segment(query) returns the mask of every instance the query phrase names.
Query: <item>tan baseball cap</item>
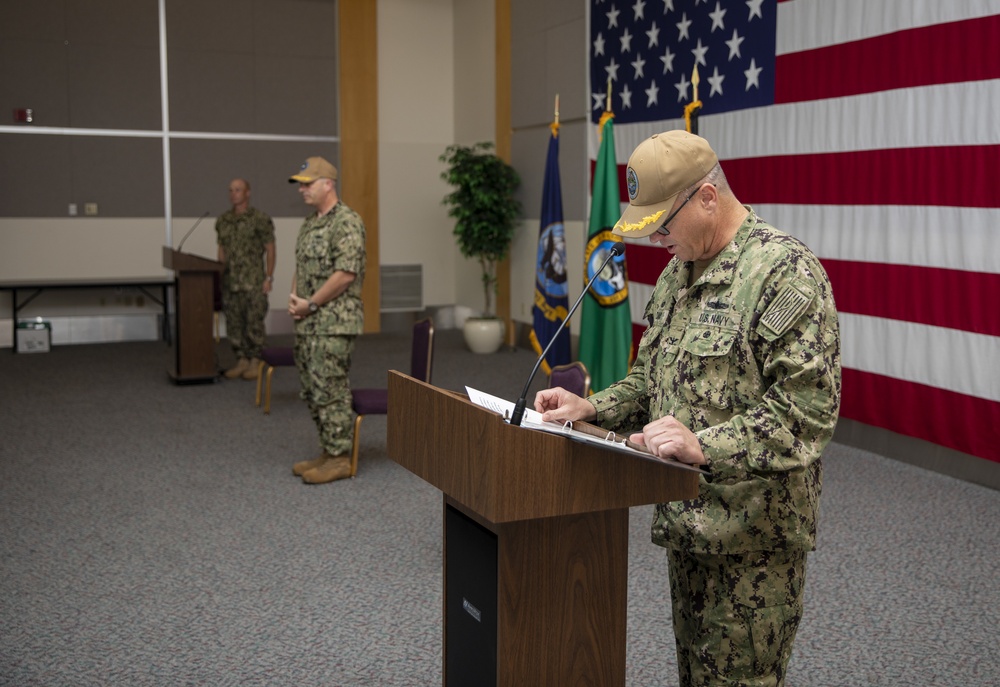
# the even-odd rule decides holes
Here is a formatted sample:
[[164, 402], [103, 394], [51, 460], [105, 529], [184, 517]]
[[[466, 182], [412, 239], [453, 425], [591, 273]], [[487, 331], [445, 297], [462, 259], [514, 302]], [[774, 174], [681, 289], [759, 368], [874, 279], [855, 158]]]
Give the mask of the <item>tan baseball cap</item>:
[[327, 178], [333, 180], [337, 180], [337, 169], [331, 164], [323, 158], [318, 157], [309, 157], [301, 166], [300, 171], [289, 178], [289, 183], [310, 183], [321, 178]]
[[615, 235], [631, 238], [647, 237], [657, 230], [679, 194], [706, 176], [718, 162], [717, 156], [705, 139], [682, 130], [673, 130], [654, 135], [639, 144], [630, 156], [626, 173], [626, 181], [630, 204], [612, 230]]

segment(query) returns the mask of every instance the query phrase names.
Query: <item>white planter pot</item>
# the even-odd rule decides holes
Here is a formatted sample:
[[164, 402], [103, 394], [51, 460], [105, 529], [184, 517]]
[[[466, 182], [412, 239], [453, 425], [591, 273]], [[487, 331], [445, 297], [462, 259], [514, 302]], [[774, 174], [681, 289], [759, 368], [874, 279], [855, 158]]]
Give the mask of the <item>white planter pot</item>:
[[464, 324], [463, 331], [466, 344], [472, 352], [485, 354], [497, 352], [503, 343], [504, 333], [504, 324], [502, 320], [498, 319], [468, 318]]

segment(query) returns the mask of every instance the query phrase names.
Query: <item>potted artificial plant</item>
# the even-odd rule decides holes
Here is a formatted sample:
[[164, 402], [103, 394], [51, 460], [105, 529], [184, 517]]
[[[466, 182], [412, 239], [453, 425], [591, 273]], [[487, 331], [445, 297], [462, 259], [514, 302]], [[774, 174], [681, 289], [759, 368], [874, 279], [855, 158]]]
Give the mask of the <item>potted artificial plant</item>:
[[452, 145], [438, 158], [448, 166], [440, 176], [455, 189], [444, 198], [443, 203], [449, 207], [449, 216], [456, 220], [454, 232], [463, 256], [477, 259], [481, 267], [485, 304], [482, 318], [467, 318], [464, 329], [466, 344], [476, 353], [490, 353], [498, 350], [503, 340], [503, 321], [496, 317], [495, 306], [498, 285], [497, 266], [508, 255], [521, 207], [513, 194], [520, 181], [517, 171], [493, 152], [493, 143], [481, 142], [472, 146]]

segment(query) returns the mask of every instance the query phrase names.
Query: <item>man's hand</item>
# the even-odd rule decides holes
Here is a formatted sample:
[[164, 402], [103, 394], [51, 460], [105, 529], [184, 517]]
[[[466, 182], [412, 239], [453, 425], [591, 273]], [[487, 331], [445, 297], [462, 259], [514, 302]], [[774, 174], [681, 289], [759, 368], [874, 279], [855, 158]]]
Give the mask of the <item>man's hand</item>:
[[534, 407], [537, 412], [542, 413], [542, 421], [553, 421], [560, 422], [580, 420], [588, 420], [596, 418], [597, 414], [596, 410], [590, 402], [560, 387], [541, 390], [537, 393], [534, 402]]
[[671, 458], [687, 464], [696, 465], [706, 465], [707, 461], [696, 435], [689, 429], [672, 416], [666, 416], [644, 426], [642, 433], [632, 434], [629, 438], [632, 442], [646, 446], [652, 454], [661, 458]]
[[290, 294], [288, 312], [294, 320], [302, 320], [310, 314], [308, 303], [309, 303], [308, 299], [301, 298], [294, 294]]

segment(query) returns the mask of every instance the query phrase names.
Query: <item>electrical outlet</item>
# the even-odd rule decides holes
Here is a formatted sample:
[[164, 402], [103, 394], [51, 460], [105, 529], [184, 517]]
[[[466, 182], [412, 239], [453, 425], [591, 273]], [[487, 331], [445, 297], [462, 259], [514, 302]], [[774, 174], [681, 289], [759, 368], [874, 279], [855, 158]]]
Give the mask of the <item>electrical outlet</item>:
[[76, 203], [69, 203], [68, 208], [68, 216], [78, 216], [78, 208]]
[[93, 202], [87, 202], [84, 206], [85, 215], [90, 216], [98, 216], [98, 204]]

